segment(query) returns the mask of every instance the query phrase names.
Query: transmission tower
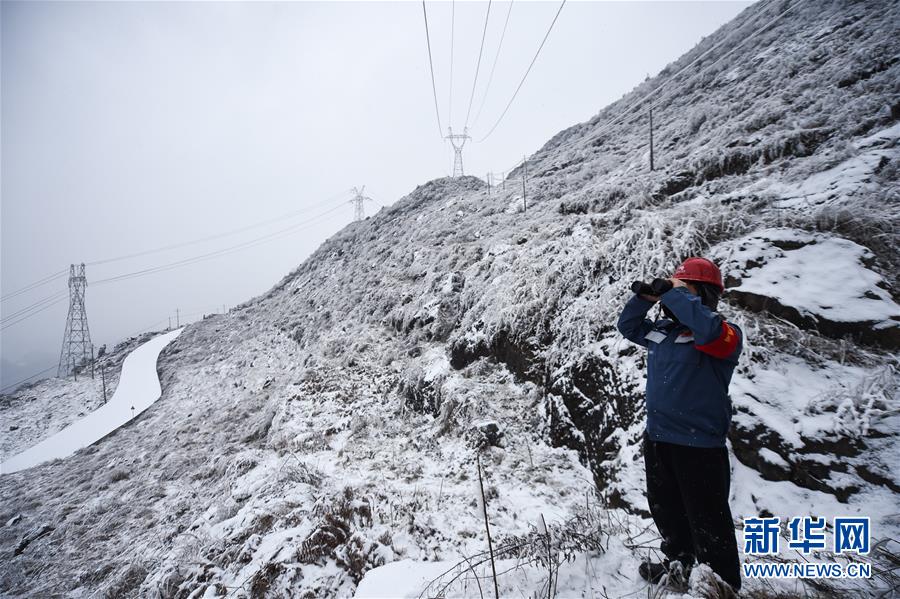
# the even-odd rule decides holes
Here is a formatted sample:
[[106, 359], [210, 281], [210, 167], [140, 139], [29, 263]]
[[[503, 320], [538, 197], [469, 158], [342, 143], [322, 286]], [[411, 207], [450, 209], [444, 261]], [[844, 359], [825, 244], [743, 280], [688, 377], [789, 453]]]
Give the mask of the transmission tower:
[[354, 204], [355, 211], [354, 214], [354, 221], [360, 221], [365, 218], [364, 214], [363, 203], [365, 201], [374, 201], [373, 199], [364, 195], [365, 185], [361, 189], [354, 187], [353, 189], [354, 197], [349, 202]]
[[444, 138], [449, 140], [455, 151], [453, 171], [453, 177], [464, 176], [462, 153], [466, 140], [471, 139], [471, 138], [467, 133], [467, 128], [464, 128], [464, 134], [453, 134], [452, 127], [448, 127], [448, 135]]
[[85, 263], [79, 265], [71, 264], [68, 282], [70, 295], [70, 301], [64, 336], [58, 368], [58, 377], [66, 377], [85, 361], [90, 362], [92, 358], [92, 347], [87, 317], [85, 309], [85, 289], [87, 285], [85, 273]]

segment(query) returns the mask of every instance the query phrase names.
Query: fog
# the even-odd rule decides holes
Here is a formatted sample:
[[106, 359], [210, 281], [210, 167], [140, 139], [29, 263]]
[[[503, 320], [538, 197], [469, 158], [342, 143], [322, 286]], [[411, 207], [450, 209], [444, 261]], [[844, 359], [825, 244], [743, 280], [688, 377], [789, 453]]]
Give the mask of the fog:
[[[94, 345], [113, 344], [132, 334], [195, 320], [263, 293], [306, 258], [320, 243], [353, 220], [350, 187], [365, 185], [367, 216], [395, 201], [423, 182], [452, 173], [452, 150], [441, 137], [449, 125], [460, 133], [467, 121], [472, 139], [464, 150], [465, 172], [480, 177], [510, 168], [560, 130], [588, 118], [676, 58], [744, 9], [750, 2], [569, 2], [564, 8], [524, 85], [502, 121], [481, 144], [507, 105], [560, 6], [551, 2], [492, 3], [474, 96], [472, 90], [488, 3], [427, 3], [440, 129], [437, 123], [421, 2], [145, 3], [3, 2], [0, 161], [0, 285], [4, 297], [76, 263], [87, 262], [86, 307]], [[0, 386], [6, 387], [58, 362], [68, 306], [65, 275], [2, 301]], [[116, 281], [99, 281], [235, 247], [234, 251]], [[452, 90], [450, 83], [451, 16], [453, 25]], [[510, 14], [499, 56], [496, 48]], [[262, 237], [266, 242], [234, 247]]]

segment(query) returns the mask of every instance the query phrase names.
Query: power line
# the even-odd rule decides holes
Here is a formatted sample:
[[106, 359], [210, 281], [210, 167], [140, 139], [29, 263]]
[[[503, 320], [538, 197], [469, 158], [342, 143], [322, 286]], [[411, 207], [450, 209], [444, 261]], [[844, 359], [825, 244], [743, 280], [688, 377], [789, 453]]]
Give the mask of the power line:
[[548, 38], [567, 0], [562, 1], [536, 53], [512, 97], [504, 110], [494, 125], [490, 130], [478, 143], [485, 141], [490, 136], [500, 123], [504, 117], [523, 85], [531, 69], [535, 63], [538, 57], [540, 52]]
[[[289, 212], [277, 217], [228, 231], [189, 241], [172, 244], [152, 249], [104, 259], [86, 262], [86, 265], [97, 265], [109, 263], [193, 245], [237, 234], [249, 230], [294, 217], [304, 213], [314, 207], [333, 201], [338, 198], [349, 193], [349, 189], [343, 191], [319, 202], [314, 203], [301, 209]], [[69, 270], [64, 269], [44, 278], [34, 282], [16, 291], [3, 296], [1, 301], [6, 301], [64, 276]], [[10, 314], [4, 318], [12, 318], [16, 314]]]
[[[16, 382], [0, 388], [0, 392], [5, 392], [9, 389], [13, 389], [26, 382], [40, 375], [48, 372], [52, 370], [58, 369], [58, 365], [53, 365], [26, 377]], [[123, 338], [127, 340], [150, 330], [159, 325], [166, 323], [168, 318], [168, 317], [141, 328], [135, 333], [125, 335]], [[182, 316], [185, 317], [195, 316], [199, 314], [208, 314], [208, 312], [202, 310], [184, 315]]]
[[323, 200], [297, 210], [289, 212], [280, 216], [236, 229], [194, 240], [169, 245], [153, 249], [111, 258], [87, 262], [86, 265], [98, 265], [146, 255], [196, 244], [237, 234], [245, 231], [288, 219], [303, 214], [313, 207], [328, 203], [333, 201], [340, 197], [348, 194], [351, 191], [348, 189]]
[[[658, 93], [678, 77], [713, 51], [732, 39], [733, 35], [729, 35], [706, 50], [688, 64], [669, 77], [658, 86], [628, 106], [616, 117], [608, 121], [592, 132], [591, 137], [585, 140], [571, 140], [557, 146], [553, 149], [558, 152], [565, 149], [573, 147], [579, 143], [590, 143], [598, 139], [602, 133], [622, 120], [652, 96]], [[730, 50], [709, 64], [701, 68], [693, 77], [696, 77], [736, 51], [747, 42], [770, 27], [803, 2], [804, 0], [797, 1], [764, 25], [753, 31]], [[750, 21], [740, 26], [738, 31], [744, 28]], [[478, 141], [483, 142], [487, 136]]]
[[438, 128], [439, 128], [439, 136], [443, 137], [442, 128], [439, 115], [438, 105], [435, 82], [430, 41], [430, 36], [428, 26], [427, 13], [426, 11], [425, 0], [423, 0], [422, 5], [425, 24], [426, 37], [428, 50], [429, 64], [434, 98], [434, 102]]
[[[162, 265], [106, 278], [90, 283], [95, 286], [160, 272], [206, 260], [261, 244], [285, 236], [314, 223], [317, 220], [343, 207], [342, 203], [305, 221], [245, 242], [203, 254]], [[4, 330], [21, 322], [63, 301], [67, 295], [68, 291], [63, 291], [42, 299], [3, 318], [0, 322], [0, 330]]]
[[[603, 125], [600, 129], [596, 131], [588, 141], [592, 141], [598, 138], [600, 134], [606, 129], [619, 122], [636, 108], [663, 89], [682, 73], [697, 63], [708, 54], [729, 40], [729, 36], [713, 46], [663, 82], [662, 84], [650, 91], [641, 98], [635, 102], [616, 118]], [[730, 55], [748, 41], [769, 27], [780, 19], [804, 0], [800, 0], [778, 15], [761, 28], [752, 32], [732, 49], [702, 69], [694, 75], [695, 77], [704, 71]]]
[[41, 299], [11, 314], [4, 315], [0, 320], [0, 324], [4, 324], [9, 321], [14, 319], [30, 311], [34, 310], [47, 303], [67, 295], [68, 291], [64, 290]]
[[[620, 122], [636, 108], [668, 85], [688, 69], [696, 64], [707, 55], [731, 39], [731, 34], [715, 44], [663, 82], [657, 87], [651, 90], [628, 106], [616, 117], [608, 121], [593, 131], [590, 137], [581, 143], [591, 143], [598, 139], [600, 135], [614, 125]], [[760, 28], [753, 31], [733, 48], [709, 64], [699, 70], [693, 77], [696, 77], [734, 52], [751, 39], [771, 26], [805, 0], [800, 0], [786, 9]], [[573, 140], [562, 144], [553, 149], [557, 152], [575, 146], [580, 140]], [[744, 27], [743, 24], [738, 30]]]
[[12, 322], [5, 323], [0, 327], [0, 331], [4, 330], [21, 322], [40, 312], [41, 312], [67, 299], [66, 294], [61, 297], [39, 309], [37, 309], [30, 313], [17, 319]]
[[453, 76], [454, 48], [455, 15], [455, 0], [452, 0], [451, 5], [451, 35], [450, 58], [450, 75], [448, 101], [448, 123], [452, 121], [452, 98]]
[[[723, 59], [731, 54], [739, 48], [745, 43], [766, 29], [779, 20], [798, 5], [804, 1], [802, 0], [796, 2], [774, 18], [761, 28], [752, 32], [733, 48], [702, 69], [694, 75], [695, 77], [701, 72], [716, 64]], [[681, 69], [674, 75], [666, 80], [659, 86], [649, 92], [643, 99], [655, 94], [664, 88], [683, 72], [698, 62], [713, 50], [722, 45], [729, 38], [726, 38], [703, 53], [685, 67]]]
[[2, 296], [1, 301], [5, 301], [11, 298], [19, 295], [63, 276], [69, 271], [66, 268], [53, 274], [43, 278], [15, 291]]
[[474, 98], [476, 87], [484, 45], [489, 18], [490, 11], [492, 2], [489, 0], [486, 12], [482, 38], [476, 66], [475, 76], [473, 80], [473, 86], [465, 122], [464, 131], [468, 126], [469, 119]]
[[40, 371], [33, 374], [12, 384], [4, 386], [0, 391], [0, 392], [4, 392], [8, 389], [15, 388], [21, 384], [26, 382], [35, 377], [52, 370], [57, 368], [57, 365], [53, 365]]
[[489, 78], [481, 103], [474, 122], [472, 123], [473, 129], [477, 124], [481, 114], [485, 105], [486, 99], [489, 91], [504, 39], [512, 9], [514, 2], [511, 0], [498, 46], [497, 52], [494, 59]]
[[342, 203], [308, 220], [254, 239], [214, 251], [184, 259], [163, 265], [152, 267], [99, 280], [91, 284], [95, 286], [160, 272], [206, 260], [268, 242], [278, 238], [283, 237], [307, 226], [314, 224], [316, 220], [343, 207]]

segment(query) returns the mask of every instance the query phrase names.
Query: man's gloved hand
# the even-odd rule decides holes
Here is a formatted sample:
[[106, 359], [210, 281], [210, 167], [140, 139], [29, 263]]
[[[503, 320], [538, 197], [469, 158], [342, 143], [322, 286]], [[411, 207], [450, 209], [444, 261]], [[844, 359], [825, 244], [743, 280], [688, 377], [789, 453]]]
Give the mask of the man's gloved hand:
[[631, 285], [631, 289], [633, 293], [640, 295], [655, 295], [650, 285], [641, 281], [634, 281]]
[[660, 296], [673, 288], [673, 283], [668, 279], [660, 278], [656, 278], [649, 286], [651, 290], [651, 294], [656, 296]]

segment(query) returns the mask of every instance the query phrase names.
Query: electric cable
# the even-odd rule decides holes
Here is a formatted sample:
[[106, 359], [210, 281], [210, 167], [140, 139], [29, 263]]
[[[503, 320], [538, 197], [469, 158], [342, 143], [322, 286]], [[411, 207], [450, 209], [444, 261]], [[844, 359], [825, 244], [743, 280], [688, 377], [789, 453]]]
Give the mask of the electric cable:
[[[196, 256], [166, 264], [110, 277], [93, 282], [92, 285], [100, 285], [163, 271], [191, 264], [258, 245], [287, 235], [312, 224], [317, 220], [343, 207], [343, 202], [307, 220], [254, 239], [231, 246]], [[11, 314], [7, 315], [0, 320], [0, 330], [4, 330], [21, 322], [65, 300], [69, 292], [64, 290], [29, 305]]]
[[512, 97], [504, 110], [494, 125], [484, 137], [477, 142], [479, 143], [484, 142], [493, 132], [500, 123], [509, 109], [523, 85], [531, 69], [535, 63], [557, 20], [567, 0], [562, 1], [536, 53]]
[[482, 38], [476, 65], [475, 76], [473, 80], [473, 86], [469, 104], [465, 121], [464, 132], [468, 127], [469, 119], [476, 89], [476, 86], [480, 68], [486, 34], [492, 2], [489, 0], [486, 12]]
[[4, 322], [2, 326], [0, 326], [0, 331], [4, 330], [21, 322], [59, 303], [67, 300], [67, 297], [63, 296], [48, 304], [43, 307], [17, 319], [12, 322]]
[[232, 230], [198, 239], [169, 245], [153, 249], [111, 258], [86, 262], [86, 266], [91, 266], [103, 264], [146, 255], [196, 244], [237, 234], [245, 231], [288, 219], [305, 213], [312, 208], [324, 204], [332, 202], [337, 199], [348, 194], [351, 190], [347, 189], [330, 197], [300, 209], [289, 212], [280, 216]]
[[14, 388], [28, 381], [33, 378], [49, 371], [57, 368], [59, 365], [53, 365], [16, 382], [12, 384], [4, 386], [0, 391], [0, 392], [4, 392], [9, 389]]
[[[349, 193], [349, 189], [312, 204], [301, 209], [289, 212], [277, 217], [235, 229], [194, 240], [172, 244], [152, 249], [110, 258], [86, 262], [86, 266], [94, 266], [142, 256], [205, 242], [229, 236], [297, 216], [306, 212], [314, 207], [331, 202], [340, 197]], [[66, 275], [69, 269], [64, 269], [1, 297], [2, 301], [6, 301]], [[6, 318], [14, 317], [10, 315]]]
[[[676, 78], [698, 62], [707, 55], [731, 39], [733, 35], [729, 35], [709, 48], [683, 68], [679, 69], [676, 73], [666, 79], [663, 83], [632, 103], [621, 111], [618, 116], [604, 123], [592, 131], [590, 137], [586, 139], [568, 141], [553, 148], [556, 152], [574, 147], [579, 143], [592, 143], [598, 139], [602, 133], [625, 118], [637, 107], [671, 83]], [[709, 64], [701, 68], [693, 77], [697, 77], [705, 71], [715, 65], [738, 49], [748, 41], [764, 31], [778, 21], [804, 1], [798, 0], [797, 1], [760, 28], [753, 31], [730, 50]], [[745, 24], [737, 29], [743, 29]]]
[[453, 78], [454, 48], [455, 16], [455, 0], [452, 0], [451, 5], [451, 34], [450, 57], [450, 75], [448, 101], [448, 123], [452, 122], [452, 100]]
[[514, 1], [510, 1], [509, 7], [504, 24], [494, 61], [491, 70], [488, 81], [480, 106], [473, 123], [472, 122], [473, 129], [477, 124], [484, 107], [493, 78], [506, 32]]
[[211, 252], [206, 253], [158, 266], [147, 268], [132, 272], [101, 279], [91, 284], [95, 286], [160, 272], [206, 260], [268, 242], [291, 234], [302, 228], [315, 224], [315, 221], [343, 207], [343, 205], [338, 205], [308, 220], [257, 238]]
[[43, 278], [15, 291], [2, 296], [1, 301], [5, 301], [40, 286], [45, 284], [65, 275], [68, 271], [68, 269], [64, 269], [53, 274]]
[[430, 39], [425, 1], [423, 0], [422, 3], [423, 13], [425, 24], [426, 38], [428, 50], [429, 63], [434, 100], [435, 110], [438, 128], [439, 128], [439, 137], [443, 138], [443, 131], [440, 120], [438, 106], [432, 58]]
[[41, 299], [11, 314], [5, 314], [0, 320], [0, 324], [4, 324], [10, 320], [12, 320], [28, 312], [36, 309], [46, 304], [46, 303], [68, 295], [68, 290], [61, 290], [47, 297]]

